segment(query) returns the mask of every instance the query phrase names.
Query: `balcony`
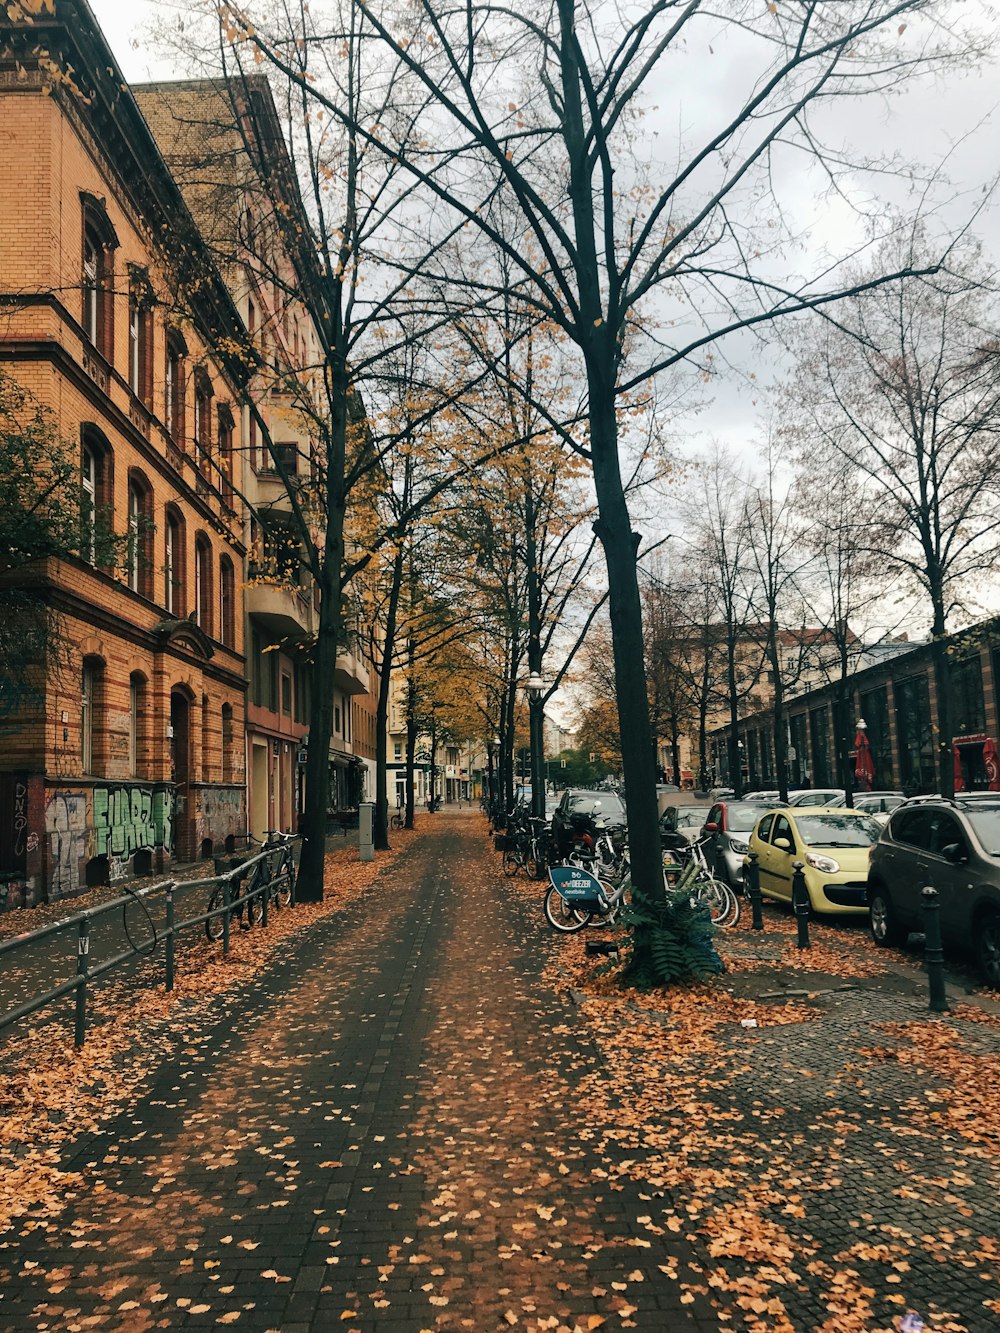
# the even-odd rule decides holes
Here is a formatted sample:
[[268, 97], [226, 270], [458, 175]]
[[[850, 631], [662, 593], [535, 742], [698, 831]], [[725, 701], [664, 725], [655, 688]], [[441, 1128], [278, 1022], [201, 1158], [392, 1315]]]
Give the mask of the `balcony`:
[[245, 590], [245, 606], [247, 614], [278, 638], [300, 640], [312, 637], [314, 630], [312, 604], [307, 595], [293, 585], [278, 583], [258, 583], [248, 585]]
[[367, 693], [369, 689], [368, 667], [362, 658], [349, 649], [338, 649], [334, 679], [334, 686], [343, 693], [349, 695], [358, 695]]

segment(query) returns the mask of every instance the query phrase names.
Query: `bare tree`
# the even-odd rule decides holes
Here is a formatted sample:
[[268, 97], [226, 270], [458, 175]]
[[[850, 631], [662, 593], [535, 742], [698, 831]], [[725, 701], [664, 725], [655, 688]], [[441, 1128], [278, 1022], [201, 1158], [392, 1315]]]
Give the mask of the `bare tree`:
[[[908, 75], [966, 57], [970, 42], [948, 26], [949, 6], [928, 0], [916, 7], [935, 23], [934, 33], [905, 34], [915, 6], [902, 0], [844, 0], [840, 5], [769, 4], [757, 14], [704, 12], [698, 0], [618, 10], [575, 0], [557, 0], [542, 18], [506, 5], [442, 6], [434, 0], [409, 5], [357, 0], [368, 29], [433, 105], [417, 137], [390, 122], [359, 121], [328, 82], [307, 80], [291, 55], [301, 26], [303, 47], [332, 52], [343, 38], [303, 6], [294, 30], [269, 27], [267, 16], [226, 9], [234, 40], [300, 84], [310, 104], [340, 119], [351, 135], [375, 144], [432, 197], [507, 253], [518, 274], [518, 297], [559, 328], [575, 350], [586, 385], [587, 441], [580, 445], [592, 468], [599, 510], [596, 528], [607, 562], [634, 879], [638, 897], [659, 905], [662, 883], [636, 558], [637, 544], [623, 482], [619, 398], [664, 372], [693, 364], [711, 375], [710, 349], [728, 334], [841, 298], [847, 286], [825, 256], [800, 282], [775, 276], [773, 222], [783, 214], [774, 162], [791, 144], [818, 159], [835, 184], [866, 165], [824, 146], [813, 110], [836, 98], [893, 90]], [[668, 61], [728, 40], [738, 45], [747, 83], [720, 100], [714, 124], [671, 149], [671, 168], [656, 160], [648, 142], [637, 145], [645, 99]], [[515, 241], [496, 227], [489, 203], [500, 190], [511, 202], [521, 223]], [[484, 300], [497, 292], [486, 266], [477, 283]], [[637, 962], [648, 963], [645, 937], [639, 932]]]
[[[862, 479], [867, 506], [858, 515], [857, 546], [921, 591], [931, 622], [937, 707], [938, 779], [942, 793], [954, 793], [952, 717], [945, 638], [951, 617], [974, 577], [995, 567], [1000, 548], [1000, 375], [992, 276], [974, 253], [967, 252], [936, 276], [915, 278], [894, 288], [845, 301], [834, 324], [828, 323], [803, 343], [795, 379], [784, 406], [788, 419], [807, 443], [803, 456], [825, 455], [841, 460]], [[918, 260], [921, 252], [893, 245], [881, 262]]]

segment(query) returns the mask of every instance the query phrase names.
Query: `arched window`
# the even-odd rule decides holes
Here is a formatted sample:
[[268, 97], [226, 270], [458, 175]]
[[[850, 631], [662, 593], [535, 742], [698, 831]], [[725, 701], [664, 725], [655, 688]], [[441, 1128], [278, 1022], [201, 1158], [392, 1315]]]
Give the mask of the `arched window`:
[[219, 407], [218, 416], [218, 453], [219, 483], [223, 502], [232, 509], [234, 496], [233, 479], [233, 442], [234, 420], [230, 408], [224, 404]]
[[118, 240], [102, 202], [92, 195], [83, 194], [82, 199], [82, 324], [85, 336], [94, 349], [109, 362], [113, 361], [114, 343], [114, 255], [118, 245]]
[[103, 708], [104, 662], [101, 658], [89, 656], [83, 659], [81, 678], [81, 711], [80, 754], [82, 775], [98, 775], [103, 773], [103, 751], [101, 741], [103, 733]]
[[112, 530], [111, 485], [112, 453], [107, 440], [93, 427], [88, 424], [81, 431], [80, 480], [80, 553], [82, 558], [92, 564], [107, 565], [109, 541]]
[[128, 586], [135, 592], [147, 597], [152, 596], [152, 535], [151, 490], [141, 474], [133, 473], [129, 476], [128, 496], [127, 573]]
[[130, 674], [129, 723], [129, 775], [133, 777], [148, 777], [148, 736], [146, 724], [147, 716], [147, 678], [140, 672], [134, 672]]
[[195, 542], [195, 608], [194, 617], [201, 628], [207, 635], [212, 636], [212, 555], [210, 542], [200, 533]]
[[233, 778], [233, 713], [232, 706], [228, 703], [222, 705], [221, 716], [222, 777], [222, 782], [231, 782]]
[[219, 582], [220, 592], [220, 639], [226, 646], [233, 647], [235, 643], [235, 576], [233, 562], [227, 554], [220, 557], [220, 578]]
[[129, 326], [128, 379], [131, 392], [143, 403], [149, 406], [152, 396], [152, 315], [153, 295], [147, 271], [134, 265], [129, 265]]
[[165, 590], [164, 605], [169, 614], [179, 619], [185, 616], [185, 554], [183, 521], [175, 509], [169, 507], [166, 512], [165, 533]]
[[212, 422], [212, 399], [213, 391], [210, 379], [203, 370], [199, 369], [195, 376], [194, 411], [194, 441], [198, 467], [204, 477], [211, 480]]
[[164, 422], [167, 432], [177, 445], [182, 447], [185, 440], [186, 346], [178, 330], [167, 331], [164, 390]]

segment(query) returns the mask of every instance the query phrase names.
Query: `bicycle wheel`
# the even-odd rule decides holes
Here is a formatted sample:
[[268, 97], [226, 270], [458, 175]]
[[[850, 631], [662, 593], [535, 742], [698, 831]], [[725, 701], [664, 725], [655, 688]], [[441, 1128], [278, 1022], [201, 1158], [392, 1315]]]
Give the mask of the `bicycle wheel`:
[[[692, 886], [692, 895], [708, 907], [713, 925], [723, 928], [734, 923], [739, 916], [739, 904], [732, 890], [724, 882], [713, 877], [701, 877]], [[735, 906], [735, 918], [733, 915]]]
[[395, 831], [401, 830], [404, 826], [404, 817], [398, 813], [394, 813], [391, 817], [390, 822], [390, 828]]
[[558, 892], [554, 886], [550, 886], [545, 896], [543, 907], [545, 917], [550, 927], [560, 933], [574, 933], [583, 929], [587, 926], [591, 918], [590, 912], [572, 907]]
[[272, 891], [272, 900], [280, 907], [285, 908], [291, 903], [292, 889], [292, 883], [295, 872], [294, 862], [290, 854], [286, 854], [282, 861], [280, 869], [282, 876], [280, 883]]
[[507, 849], [503, 855], [503, 873], [509, 877], [515, 877], [521, 867], [521, 857], [518, 849]]
[[[207, 938], [215, 943], [223, 937], [224, 929], [223, 916], [220, 910], [218, 915], [210, 916], [205, 920], [205, 930]], [[214, 912], [223, 907], [224, 897], [222, 885], [217, 885], [211, 892], [208, 902], [208, 912]]]

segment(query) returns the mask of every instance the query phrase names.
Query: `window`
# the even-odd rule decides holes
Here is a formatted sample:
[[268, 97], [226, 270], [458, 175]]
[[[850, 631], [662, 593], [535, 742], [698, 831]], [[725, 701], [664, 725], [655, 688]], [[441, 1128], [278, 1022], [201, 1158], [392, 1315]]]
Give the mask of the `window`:
[[95, 528], [98, 490], [98, 462], [96, 451], [85, 442], [82, 447], [81, 464], [81, 556], [92, 563], [95, 559]]
[[212, 554], [210, 544], [206, 538], [199, 535], [195, 543], [195, 576], [194, 617], [201, 628], [208, 636], [212, 635]]
[[934, 791], [936, 784], [935, 756], [931, 720], [928, 679], [924, 674], [893, 683], [895, 701], [902, 787], [908, 794], [918, 791]]
[[143, 479], [136, 476], [130, 478], [128, 489], [128, 525], [126, 558], [128, 587], [144, 596], [151, 596], [151, 568], [150, 545], [151, 541], [150, 492]]
[[186, 374], [185, 367], [186, 345], [176, 329], [167, 332], [164, 389], [164, 423], [168, 434], [179, 445], [183, 445], [185, 438], [185, 420], [184, 405], [186, 389]]
[[831, 751], [829, 717], [829, 709], [825, 706], [809, 711], [809, 723], [812, 764], [810, 773], [811, 785], [818, 787], [828, 786], [830, 782], [830, 757]]
[[891, 818], [891, 834], [899, 842], [922, 849], [929, 847], [933, 812], [918, 808], [902, 809]]
[[233, 564], [228, 554], [220, 557], [220, 603], [219, 608], [220, 618], [220, 634], [223, 644], [232, 647], [235, 643], [235, 576]]
[[114, 313], [114, 255], [118, 245], [117, 237], [102, 202], [93, 196], [84, 194], [82, 198], [83, 211], [82, 264], [82, 326], [87, 341], [106, 361], [113, 361], [114, 339], [113, 317]]
[[766, 815], [760, 822], [757, 829], [757, 836], [762, 841], [767, 841], [774, 818], [774, 815]]
[[198, 371], [195, 382], [194, 407], [194, 440], [199, 470], [207, 479], [211, 479], [212, 419], [212, 387], [207, 375], [202, 371]]
[[81, 497], [80, 502], [80, 516], [81, 528], [80, 553], [83, 559], [93, 564], [106, 565], [110, 532], [111, 452], [104, 437], [93, 427], [88, 425], [83, 428], [81, 439], [80, 474]]
[[129, 775], [135, 777], [146, 776], [145, 767], [145, 749], [143, 729], [146, 712], [146, 681], [141, 672], [133, 672], [130, 677], [129, 729], [128, 750]]
[[81, 678], [81, 743], [80, 747], [81, 771], [85, 774], [99, 774], [102, 770], [100, 744], [100, 733], [104, 663], [100, 658], [88, 657], [83, 660]]
[[779, 815], [775, 819], [771, 839], [772, 846], [781, 838], [787, 839], [794, 852], [796, 846], [795, 839], [790, 823], [784, 816]]
[[867, 724], [867, 735], [875, 772], [874, 787], [891, 787], [893, 783], [893, 757], [889, 721], [888, 695], [885, 686], [860, 695], [860, 711]]
[[298, 450], [295, 443], [275, 443], [274, 448], [275, 460], [275, 471], [280, 465], [289, 477], [296, 477], [298, 467]]
[[397, 740], [394, 744], [394, 760], [398, 762], [402, 760], [402, 743]]
[[952, 662], [949, 673], [951, 685], [953, 705], [953, 736], [974, 735], [986, 730], [981, 661], [979, 654]]
[[128, 378], [129, 386], [136, 398], [148, 406], [152, 395], [152, 314], [153, 296], [147, 271], [130, 264], [129, 301], [129, 327]]
[[185, 613], [184, 600], [184, 535], [183, 522], [175, 510], [169, 508], [166, 515], [165, 534], [165, 605], [167, 612], [177, 618], [183, 618]]
[[335, 716], [334, 727], [335, 733], [339, 735], [341, 732], [341, 710], [340, 705], [335, 705]]
[[231, 410], [226, 406], [220, 406], [218, 414], [218, 451], [219, 485], [224, 503], [232, 509], [234, 496], [233, 477], [233, 438], [234, 422]]
[[292, 681], [291, 677], [288, 673], [282, 672], [281, 677], [281, 711], [283, 715], [291, 716], [292, 708]]
[[223, 704], [221, 711], [222, 778], [222, 782], [231, 782], [233, 778], [233, 712], [231, 704]]
[[255, 470], [259, 470], [260, 465], [258, 435], [257, 430], [257, 421], [252, 408], [248, 408], [249, 415], [248, 434], [248, 439], [249, 455], [251, 464]]

